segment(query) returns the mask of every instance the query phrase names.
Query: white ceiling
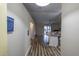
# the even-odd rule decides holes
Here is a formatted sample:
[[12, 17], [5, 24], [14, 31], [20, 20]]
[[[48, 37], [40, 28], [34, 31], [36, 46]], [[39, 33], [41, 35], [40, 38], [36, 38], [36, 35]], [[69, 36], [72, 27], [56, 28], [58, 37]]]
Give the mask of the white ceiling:
[[27, 9], [35, 21], [37, 23], [41, 23], [48, 24], [50, 21], [52, 23], [59, 22], [61, 17], [61, 4], [59, 3], [52, 3], [46, 6], [42, 7], [38, 6], [34, 3], [24, 3], [24, 5]]

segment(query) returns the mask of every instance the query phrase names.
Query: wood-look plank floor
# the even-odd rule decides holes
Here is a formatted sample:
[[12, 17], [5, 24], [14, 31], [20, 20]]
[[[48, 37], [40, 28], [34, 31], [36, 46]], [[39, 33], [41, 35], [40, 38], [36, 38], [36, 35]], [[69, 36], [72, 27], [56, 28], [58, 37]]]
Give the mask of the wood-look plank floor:
[[43, 45], [39, 43], [38, 43], [34, 46], [35, 45], [31, 45], [31, 48], [28, 54], [28, 56], [61, 56], [61, 53], [60, 48], [48, 46]]

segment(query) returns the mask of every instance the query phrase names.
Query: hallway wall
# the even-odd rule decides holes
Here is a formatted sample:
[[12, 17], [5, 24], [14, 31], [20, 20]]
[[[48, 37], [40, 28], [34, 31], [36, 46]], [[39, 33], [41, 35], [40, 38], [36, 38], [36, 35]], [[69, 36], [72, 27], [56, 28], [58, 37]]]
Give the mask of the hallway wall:
[[[34, 36], [35, 30], [34, 24], [32, 28], [31, 30], [30, 27], [30, 21], [33, 25], [34, 23], [33, 20], [27, 10], [23, 5], [24, 4], [18, 3], [14, 3], [10, 4], [12, 3], [9, 4], [8, 2], [7, 6], [8, 14], [6, 15], [13, 17], [14, 19], [14, 31], [10, 33], [8, 33], [8, 46], [9, 50], [8, 48], [8, 54], [14, 56], [22, 56], [23, 54], [23, 57], [26, 53], [26, 51], [27, 53], [30, 46], [30, 39], [32, 36], [33, 34]], [[29, 36], [28, 36], [27, 32], [28, 34], [28, 29], [29, 31]], [[31, 34], [32, 34], [32, 35], [31, 36]]]
[[2, 56], [7, 55], [7, 28], [6, 23], [7, 25], [6, 18], [7, 20], [6, 15], [7, 15], [6, 11], [7, 13], [6, 8], [6, 4], [5, 3], [1, 4], [0, 2], [0, 57], [2, 55], [4, 55]]
[[44, 24], [40, 23], [36, 23], [36, 31], [37, 35], [40, 35], [38, 36], [43, 35], [44, 29]]
[[61, 32], [62, 36], [61, 41], [61, 45], [62, 49], [61, 47], [62, 51], [62, 55], [68, 56], [72, 55], [70, 56], [74, 55], [72, 56], [77, 56], [78, 55], [79, 57], [79, 4], [62, 4], [62, 31]]

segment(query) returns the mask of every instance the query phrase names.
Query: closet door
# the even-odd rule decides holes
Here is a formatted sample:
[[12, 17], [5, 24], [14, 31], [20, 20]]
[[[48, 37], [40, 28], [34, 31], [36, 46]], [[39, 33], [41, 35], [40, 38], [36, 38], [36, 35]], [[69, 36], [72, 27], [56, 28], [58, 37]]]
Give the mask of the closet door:
[[1, 56], [6, 55], [7, 55], [7, 20], [6, 22], [7, 16], [6, 18], [7, 14], [7, 11], [6, 4], [2, 3], [2, 5], [0, 2], [0, 56], [3, 55]]

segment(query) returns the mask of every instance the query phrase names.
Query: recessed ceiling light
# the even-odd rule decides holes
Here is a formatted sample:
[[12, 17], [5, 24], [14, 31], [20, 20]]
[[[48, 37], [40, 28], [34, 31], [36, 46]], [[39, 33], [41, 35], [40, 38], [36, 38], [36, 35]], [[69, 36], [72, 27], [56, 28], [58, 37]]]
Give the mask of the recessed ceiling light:
[[50, 4], [51, 3], [46, 2], [42, 3], [38, 2], [40, 3], [36, 3], [36, 5], [41, 6], [46, 6]]

